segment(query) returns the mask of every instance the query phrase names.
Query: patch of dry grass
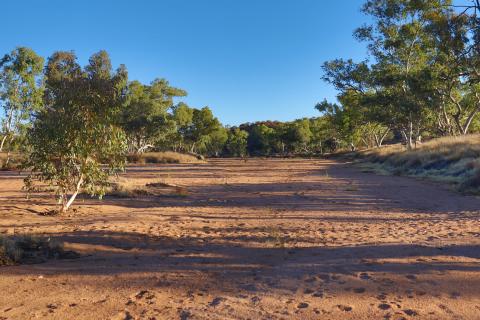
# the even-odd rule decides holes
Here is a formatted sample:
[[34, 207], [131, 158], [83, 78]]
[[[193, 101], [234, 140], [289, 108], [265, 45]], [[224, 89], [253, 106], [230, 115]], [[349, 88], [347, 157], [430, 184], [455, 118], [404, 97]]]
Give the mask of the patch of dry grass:
[[64, 251], [63, 243], [51, 238], [33, 236], [29, 235], [15, 235], [13, 236], [0, 236], [0, 266], [5, 265], [12, 265], [24, 263], [37, 263], [46, 261], [48, 259], [71, 258], [77, 255], [70, 251]]
[[457, 137], [447, 137], [435, 139], [422, 144], [413, 150], [406, 150], [404, 146], [400, 145], [387, 146], [377, 149], [373, 149], [361, 152], [358, 155], [364, 162], [373, 164], [367, 167], [378, 171], [382, 171], [398, 175], [405, 175], [422, 177], [439, 181], [451, 183], [457, 186], [461, 191], [469, 193], [480, 193], [480, 134]]
[[139, 154], [131, 154], [127, 156], [128, 163], [143, 164], [154, 164], [177, 163], [198, 163], [204, 161], [193, 155], [167, 151], [165, 152], [151, 152]]
[[122, 198], [134, 198], [146, 196], [174, 196], [185, 197], [189, 195], [188, 188], [183, 186], [174, 185], [168, 184], [163, 181], [155, 181], [147, 183], [133, 179], [120, 178], [116, 181], [111, 183], [110, 187], [106, 194], [108, 196], [112, 196]]
[[0, 170], [14, 170], [18, 169], [23, 159], [22, 155], [19, 153], [11, 153], [10, 156], [10, 162], [9, 160], [7, 165], [7, 153], [5, 152], [0, 152]]

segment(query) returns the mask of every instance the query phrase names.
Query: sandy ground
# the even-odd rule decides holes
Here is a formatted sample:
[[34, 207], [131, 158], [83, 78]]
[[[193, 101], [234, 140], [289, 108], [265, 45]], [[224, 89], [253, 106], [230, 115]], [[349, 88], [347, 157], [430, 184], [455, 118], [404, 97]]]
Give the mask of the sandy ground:
[[433, 184], [407, 178], [380, 176], [362, 172], [347, 165], [325, 160], [259, 160], [245, 162], [238, 160], [212, 160], [208, 164], [131, 167], [125, 176], [140, 184], [156, 181], [185, 186], [189, 194], [180, 196], [166, 190], [164, 195], [129, 199], [107, 198], [103, 201], [87, 199], [78, 201], [77, 211], [69, 216], [45, 217], [37, 214], [46, 210], [50, 201], [44, 194], [36, 194], [28, 201], [20, 190], [23, 180], [15, 173], [0, 173], [0, 231], [4, 233], [39, 233], [52, 235], [65, 241], [67, 247], [81, 253], [80, 259], [54, 260], [41, 264], [0, 268], [0, 319], [387, 319], [480, 319], [480, 199], [465, 197]]

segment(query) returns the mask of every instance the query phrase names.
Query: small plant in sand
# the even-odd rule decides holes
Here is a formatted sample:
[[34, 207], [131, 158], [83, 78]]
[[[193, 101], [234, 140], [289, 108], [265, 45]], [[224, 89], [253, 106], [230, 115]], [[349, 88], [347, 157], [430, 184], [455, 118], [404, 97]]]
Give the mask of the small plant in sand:
[[286, 241], [280, 229], [277, 227], [272, 226], [272, 227], [267, 228], [268, 240], [269, 242], [273, 244], [273, 247], [280, 248], [285, 248], [286, 242]]
[[91, 57], [87, 66], [83, 69], [78, 65], [75, 55], [71, 52], [56, 52], [50, 57], [46, 69], [46, 88], [44, 97], [45, 109], [36, 114], [32, 129], [28, 133], [28, 140], [31, 150], [23, 166], [31, 172], [25, 180], [26, 190], [33, 190], [36, 182], [45, 183], [55, 188], [58, 201], [62, 212], [67, 211], [77, 196], [82, 191], [101, 198], [105, 193], [109, 176], [125, 168], [126, 140], [123, 130], [115, 125], [123, 102], [127, 78], [126, 70], [122, 67], [113, 73], [107, 52], [101, 51]]

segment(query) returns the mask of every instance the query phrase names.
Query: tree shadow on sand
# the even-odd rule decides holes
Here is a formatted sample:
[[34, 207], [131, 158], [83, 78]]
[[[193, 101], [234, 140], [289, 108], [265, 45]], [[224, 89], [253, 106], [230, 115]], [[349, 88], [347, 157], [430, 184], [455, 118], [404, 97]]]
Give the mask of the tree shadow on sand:
[[[273, 243], [271, 237], [259, 237], [246, 241], [241, 237], [233, 239], [185, 237], [181, 239], [165, 237], [154, 237], [139, 233], [129, 233], [105, 231], [91, 231], [68, 233], [56, 235], [57, 239], [85, 249], [81, 258], [70, 261], [55, 261], [28, 267], [2, 268], [2, 277], [25, 274], [54, 275], [111, 276], [127, 275], [139, 281], [147, 281], [153, 276], [181, 274], [182, 278], [171, 282], [157, 282], [154, 286], [188, 287], [198, 280], [199, 273], [215, 292], [221, 292], [224, 288], [221, 278], [242, 290], [265, 291], [276, 289], [294, 291], [305, 281], [321, 281], [324, 286], [343, 284], [341, 279], [347, 280], [345, 285], [360, 285], [369, 282], [382, 287], [391, 275], [403, 275], [411, 288], [423, 283], [428, 283], [429, 275], [443, 275], [442, 288], [450, 288], [444, 283], [455, 283], [463, 280], [456, 278], [459, 273], [480, 271], [480, 245], [461, 245], [440, 247], [402, 244], [368, 245], [353, 246], [293, 248], [280, 247]], [[480, 296], [480, 279], [474, 278], [464, 288], [463, 295]], [[251, 246], [250, 243], [260, 243], [264, 246]], [[422, 281], [416, 281], [417, 276], [423, 277]], [[450, 272], [456, 272], [457, 276], [452, 276]], [[430, 280], [433, 289], [436, 284]], [[382, 291], [389, 290], [387, 285]]]

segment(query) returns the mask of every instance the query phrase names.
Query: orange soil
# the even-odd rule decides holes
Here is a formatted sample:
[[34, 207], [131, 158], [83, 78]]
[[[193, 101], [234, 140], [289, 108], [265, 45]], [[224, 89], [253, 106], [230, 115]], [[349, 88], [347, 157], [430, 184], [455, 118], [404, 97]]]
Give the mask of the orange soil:
[[28, 201], [21, 191], [22, 179], [17, 173], [0, 172], [0, 232], [47, 234], [65, 241], [66, 247], [81, 253], [81, 258], [72, 260], [51, 260], [43, 264], [0, 267], [0, 319], [387, 319], [480, 319], [480, 200], [451, 192], [444, 187], [407, 178], [380, 176], [360, 172], [346, 165], [324, 160], [259, 160], [213, 160], [205, 164], [145, 166], [130, 167], [125, 177], [139, 184], [160, 181], [188, 187], [188, 196], [174, 196], [169, 194], [131, 199], [107, 198], [103, 201], [87, 199], [77, 201], [77, 210], [68, 216], [46, 217], [37, 214], [47, 210], [52, 201], [44, 194], [36, 194]]

